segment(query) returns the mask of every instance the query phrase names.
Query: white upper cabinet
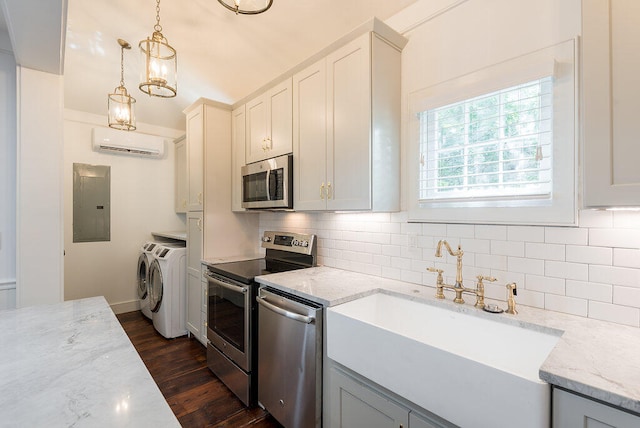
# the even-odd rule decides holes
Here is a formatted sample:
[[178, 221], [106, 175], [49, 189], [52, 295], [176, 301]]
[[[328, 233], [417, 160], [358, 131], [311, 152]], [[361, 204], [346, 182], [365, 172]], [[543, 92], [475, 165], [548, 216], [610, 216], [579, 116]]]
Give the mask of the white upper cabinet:
[[187, 163], [187, 211], [203, 211], [204, 157], [205, 119], [205, 105], [201, 104], [187, 113], [186, 119]]
[[232, 111], [232, 142], [231, 195], [232, 199], [231, 204], [232, 211], [237, 212], [246, 211], [242, 206], [242, 186], [241, 169], [245, 164], [245, 104]]
[[388, 42], [374, 32], [369, 31], [332, 52], [314, 64], [294, 75], [293, 86], [294, 209], [299, 211], [316, 210], [355, 210], [396, 211], [400, 209], [400, 75], [401, 47]]
[[637, 101], [640, 97], [640, 63], [637, 59], [640, 48], [640, 3], [636, 0], [583, 0], [582, 71], [582, 83], [583, 93], [582, 104], [583, 114], [582, 121], [584, 145], [584, 207], [621, 207], [640, 206], [640, 169], [638, 165], [640, 154], [637, 133]]
[[174, 207], [176, 213], [187, 213], [187, 197], [188, 193], [187, 174], [187, 155], [186, 138], [182, 137], [175, 141], [175, 196]]
[[245, 155], [246, 163], [250, 163], [278, 156], [292, 152], [292, 78], [287, 79], [246, 103], [246, 151]]

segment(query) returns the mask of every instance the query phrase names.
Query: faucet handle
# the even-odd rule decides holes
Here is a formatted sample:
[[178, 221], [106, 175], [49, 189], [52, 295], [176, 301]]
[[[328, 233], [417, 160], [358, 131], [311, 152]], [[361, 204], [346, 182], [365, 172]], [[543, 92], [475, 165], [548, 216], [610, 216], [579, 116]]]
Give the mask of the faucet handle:
[[497, 278], [490, 276], [478, 275], [477, 278], [480, 283], [482, 283], [483, 280], [493, 282], [497, 281]]
[[443, 269], [439, 269], [434, 267], [429, 267], [428, 266], [427, 271], [436, 273], [441, 274], [443, 273]]

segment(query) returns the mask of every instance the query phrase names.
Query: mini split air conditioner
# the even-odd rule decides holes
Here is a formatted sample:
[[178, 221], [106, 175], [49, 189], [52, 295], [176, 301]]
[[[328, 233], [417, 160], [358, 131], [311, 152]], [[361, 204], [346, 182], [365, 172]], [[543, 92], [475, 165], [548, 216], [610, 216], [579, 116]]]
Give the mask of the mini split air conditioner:
[[146, 157], [160, 158], [164, 156], [165, 146], [164, 138], [147, 134], [110, 129], [111, 128], [93, 128], [92, 133], [92, 140], [93, 150], [106, 153], [130, 155]]

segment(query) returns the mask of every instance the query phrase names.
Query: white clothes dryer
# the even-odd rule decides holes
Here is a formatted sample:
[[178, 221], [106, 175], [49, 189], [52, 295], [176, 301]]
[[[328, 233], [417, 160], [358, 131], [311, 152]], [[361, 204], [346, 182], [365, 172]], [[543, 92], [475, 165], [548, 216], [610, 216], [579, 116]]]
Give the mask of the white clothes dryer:
[[141, 311], [147, 318], [151, 319], [152, 317], [151, 311], [149, 307], [148, 290], [149, 273], [151, 265], [154, 259], [154, 251], [160, 243], [153, 241], [147, 241], [141, 247], [138, 259], [137, 270], [137, 278], [136, 285], [137, 295], [140, 302]]
[[169, 244], [160, 244], [154, 252], [155, 258], [151, 264], [148, 283], [149, 305], [152, 315], [153, 324], [157, 331], [166, 338], [172, 338], [187, 335], [186, 322], [186, 248], [182, 246], [173, 246]]

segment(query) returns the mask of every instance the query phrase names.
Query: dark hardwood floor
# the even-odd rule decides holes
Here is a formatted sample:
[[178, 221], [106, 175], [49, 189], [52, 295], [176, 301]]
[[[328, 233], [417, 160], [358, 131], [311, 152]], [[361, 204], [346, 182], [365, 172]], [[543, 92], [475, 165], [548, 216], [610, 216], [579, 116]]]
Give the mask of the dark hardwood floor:
[[223, 427], [282, 428], [267, 412], [257, 407], [248, 410], [206, 366], [206, 351], [204, 346], [195, 339], [183, 337], [168, 340], [157, 333], [152, 323], [139, 311], [117, 315], [117, 317], [180, 423], [184, 428], [199, 427]]

